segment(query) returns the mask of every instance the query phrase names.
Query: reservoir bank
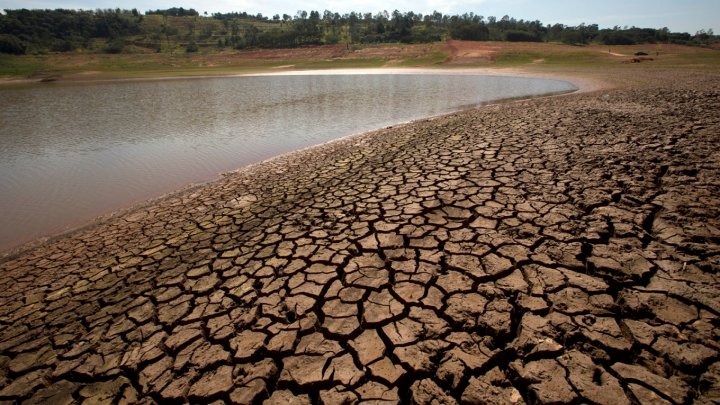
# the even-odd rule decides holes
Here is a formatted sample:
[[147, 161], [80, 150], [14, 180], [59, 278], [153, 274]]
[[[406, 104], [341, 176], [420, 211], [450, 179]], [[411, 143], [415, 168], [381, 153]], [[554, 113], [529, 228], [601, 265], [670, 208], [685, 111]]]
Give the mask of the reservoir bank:
[[56, 234], [83, 224], [100, 215], [106, 214], [187, 186], [216, 179], [218, 175], [274, 156], [342, 137], [417, 119], [481, 105], [495, 100], [568, 92], [578, 88], [566, 81], [450, 72], [373, 71], [309, 72], [180, 80], [129, 81], [74, 84], [55, 84], [16, 88], [0, 88], [4, 106], [0, 114], [0, 173], [0, 249], [6, 249], [41, 236]]

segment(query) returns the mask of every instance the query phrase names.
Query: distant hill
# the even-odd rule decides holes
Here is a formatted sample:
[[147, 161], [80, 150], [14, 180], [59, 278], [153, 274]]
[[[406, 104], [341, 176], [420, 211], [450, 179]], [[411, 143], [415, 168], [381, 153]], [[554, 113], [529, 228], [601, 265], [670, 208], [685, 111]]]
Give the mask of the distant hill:
[[179, 53], [210, 52], [227, 48], [289, 48], [326, 44], [409, 43], [426, 43], [449, 39], [467, 40], [559, 42], [573, 44], [599, 43], [611, 45], [666, 43], [702, 46], [711, 46], [719, 40], [711, 30], [694, 34], [670, 32], [667, 28], [627, 28], [599, 29], [597, 24], [570, 26], [560, 24], [544, 25], [539, 21], [519, 20], [506, 16], [501, 18], [485, 17], [471, 13], [460, 15], [444, 15], [438, 12], [424, 15], [411, 12], [338, 14], [330, 12], [302, 11], [293, 16], [286, 14], [269, 17], [243, 13], [219, 13], [201, 16], [195, 9], [171, 8], [140, 13], [136, 10], [109, 9], [89, 11], [81, 10], [5, 10], [5, 14], [0, 14], [0, 53], [16, 54], [77, 51], [101, 53], [137, 53], [160, 52]]

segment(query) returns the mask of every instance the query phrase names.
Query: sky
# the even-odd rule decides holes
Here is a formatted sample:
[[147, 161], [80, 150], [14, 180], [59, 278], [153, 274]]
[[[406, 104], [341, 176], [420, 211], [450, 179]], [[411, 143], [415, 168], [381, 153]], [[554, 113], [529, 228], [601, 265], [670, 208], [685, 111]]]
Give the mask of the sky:
[[322, 13], [325, 9], [343, 14], [351, 11], [376, 13], [395, 10], [425, 14], [435, 11], [452, 15], [472, 12], [478, 15], [501, 17], [505, 15], [518, 19], [538, 20], [545, 24], [561, 23], [566, 25], [597, 24], [602, 28], [610, 28], [616, 26], [634, 26], [646, 28], [668, 28], [674, 32], [688, 32], [693, 34], [702, 29], [712, 29], [715, 34], [720, 34], [720, 0], [595, 0], [591, 1], [575, 0], [396, 0], [392, 2], [385, 0], [347, 0], [342, 2], [323, 0], [292, 1], [288, 0], [115, 0], [0, 0], [0, 9], [37, 8], [46, 9], [64, 8], [77, 9], [115, 8], [131, 9], [136, 8], [140, 11], [177, 7], [193, 8], [202, 13], [244, 11], [254, 15], [260, 13], [266, 16], [287, 14], [294, 16], [298, 10], [316, 10]]

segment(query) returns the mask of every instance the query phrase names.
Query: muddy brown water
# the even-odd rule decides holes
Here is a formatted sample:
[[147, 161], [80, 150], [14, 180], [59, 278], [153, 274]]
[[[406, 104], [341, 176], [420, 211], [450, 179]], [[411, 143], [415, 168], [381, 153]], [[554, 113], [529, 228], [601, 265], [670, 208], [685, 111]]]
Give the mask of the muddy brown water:
[[81, 225], [96, 217], [150, 198], [160, 196], [189, 184], [213, 180], [221, 173], [278, 155], [345, 136], [428, 116], [437, 115], [502, 99], [574, 91], [576, 87], [565, 81], [470, 74], [414, 74], [312, 75], [308, 74], [102, 83], [78, 85], [50, 85], [0, 89], [0, 250], [11, 248], [39, 237], [58, 233]]

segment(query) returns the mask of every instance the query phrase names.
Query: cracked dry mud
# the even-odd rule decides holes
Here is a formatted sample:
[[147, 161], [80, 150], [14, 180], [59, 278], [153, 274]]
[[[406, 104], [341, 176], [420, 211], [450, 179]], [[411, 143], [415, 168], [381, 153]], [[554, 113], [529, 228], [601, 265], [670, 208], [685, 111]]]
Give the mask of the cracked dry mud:
[[720, 295], [718, 274], [720, 253], [720, 81], [717, 76], [700, 75], [649, 86], [500, 104], [358, 136], [260, 164], [6, 259], [0, 266], [0, 403], [144, 403], [169, 402], [296, 403], [547, 404], [716, 403], [720, 400]]

